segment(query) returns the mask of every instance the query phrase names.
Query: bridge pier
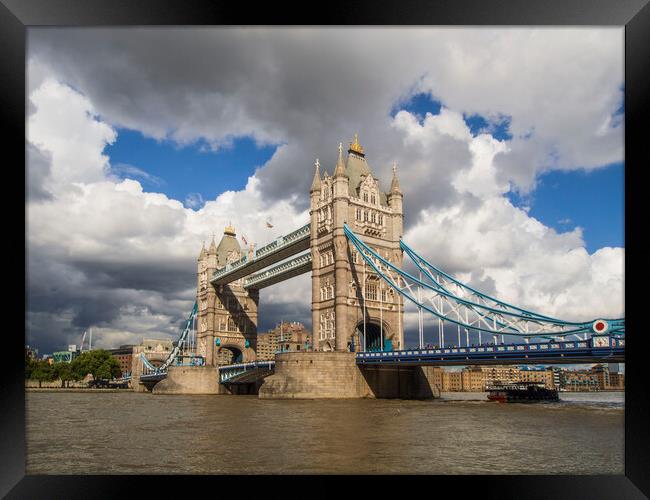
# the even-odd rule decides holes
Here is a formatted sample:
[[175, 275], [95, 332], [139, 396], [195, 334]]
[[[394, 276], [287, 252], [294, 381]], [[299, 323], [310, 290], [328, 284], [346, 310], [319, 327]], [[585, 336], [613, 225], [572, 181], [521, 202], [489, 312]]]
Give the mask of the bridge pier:
[[227, 394], [230, 392], [218, 382], [219, 377], [217, 368], [208, 366], [170, 366], [166, 377], [154, 385], [152, 391], [155, 394]]
[[357, 398], [379, 398], [424, 399], [439, 397], [439, 388], [432, 383], [432, 377], [427, 375], [426, 368], [411, 366], [376, 366], [359, 368], [355, 362], [355, 354], [347, 352], [290, 352], [276, 355], [275, 373], [265, 379], [259, 390], [259, 397], [263, 399], [311, 399], [330, 398], [334, 399]]

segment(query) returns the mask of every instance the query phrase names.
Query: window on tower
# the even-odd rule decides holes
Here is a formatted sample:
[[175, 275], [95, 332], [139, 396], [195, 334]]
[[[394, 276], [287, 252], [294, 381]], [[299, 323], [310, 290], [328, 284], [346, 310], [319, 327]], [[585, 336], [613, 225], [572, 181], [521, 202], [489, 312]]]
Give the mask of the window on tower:
[[366, 284], [366, 294], [365, 299], [370, 300], [376, 301], [377, 299], [377, 284], [371, 281]]

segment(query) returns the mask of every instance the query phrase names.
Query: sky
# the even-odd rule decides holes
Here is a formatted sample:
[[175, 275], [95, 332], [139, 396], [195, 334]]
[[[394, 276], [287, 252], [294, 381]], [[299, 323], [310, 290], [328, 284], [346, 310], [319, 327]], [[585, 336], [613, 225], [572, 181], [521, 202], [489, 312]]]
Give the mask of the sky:
[[[28, 290], [26, 342], [48, 353], [79, 342], [84, 331], [91, 326], [96, 347], [114, 347], [148, 338], [176, 338], [194, 302], [198, 250], [229, 223], [259, 246], [306, 223], [314, 161], [318, 157], [323, 170], [333, 171], [340, 141], [347, 145], [357, 132], [374, 174], [388, 190], [393, 160], [397, 162], [405, 209], [405, 241], [433, 263], [486, 293], [537, 312], [575, 321], [624, 316], [624, 232], [623, 29], [617, 28], [36, 28], [28, 29], [27, 210]], [[309, 274], [260, 291], [260, 332], [282, 320], [301, 321], [311, 328]], [[417, 337], [417, 313], [408, 309], [405, 318], [407, 343]]]

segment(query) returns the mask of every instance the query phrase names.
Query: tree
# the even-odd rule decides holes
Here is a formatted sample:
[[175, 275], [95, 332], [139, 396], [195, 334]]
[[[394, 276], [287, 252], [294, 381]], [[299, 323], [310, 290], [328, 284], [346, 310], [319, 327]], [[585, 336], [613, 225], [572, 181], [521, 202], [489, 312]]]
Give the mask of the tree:
[[121, 374], [121, 368], [119, 362], [108, 351], [102, 350], [93, 350], [81, 354], [73, 360], [70, 366], [71, 372], [75, 378], [80, 379], [84, 378], [89, 373], [92, 375], [94, 380], [105, 380], [117, 377]]
[[36, 360], [26, 354], [25, 357], [25, 378], [28, 379], [32, 378], [32, 373], [38, 364]]
[[70, 363], [64, 362], [59, 362], [52, 365], [52, 370], [54, 375], [54, 379], [59, 378], [61, 381], [61, 387], [65, 387], [67, 381], [75, 379], [71, 369]]
[[31, 372], [30, 378], [38, 380], [40, 388], [43, 381], [51, 381], [55, 379], [51, 364], [50, 366], [46, 360], [36, 361], [36, 365]]

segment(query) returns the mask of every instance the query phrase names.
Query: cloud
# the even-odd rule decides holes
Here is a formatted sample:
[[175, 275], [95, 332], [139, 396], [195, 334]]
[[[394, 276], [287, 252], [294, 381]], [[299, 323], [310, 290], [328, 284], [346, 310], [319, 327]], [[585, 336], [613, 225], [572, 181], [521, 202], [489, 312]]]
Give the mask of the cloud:
[[[396, 104], [419, 92], [429, 93], [451, 109], [468, 115], [479, 114], [494, 124], [507, 115], [513, 137], [508, 153], [498, 155], [496, 163], [500, 183], [512, 182], [520, 191], [532, 190], [537, 173], [547, 169], [595, 168], [623, 159], [622, 131], [619, 109], [622, 101], [623, 65], [623, 30], [619, 28], [458, 29], [452, 28], [302, 28], [280, 29], [258, 28], [234, 29], [196, 28], [63, 29], [34, 29], [29, 31], [30, 71], [40, 75], [48, 71], [75, 88], [82, 89], [110, 124], [135, 129], [155, 138], [170, 138], [184, 144], [203, 140], [217, 148], [230, 143], [235, 136], [251, 136], [261, 144], [285, 144], [259, 173], [265, 195], [280, 198], [295, 172], [310, 168], [314, 155], [335, 161], [337, 143], [358, 130], [380, 174], [388, 173], [393, 158], [405, 164], [386, 117]], [[300, 180], [298, 203], [303, 209], [307, 202], [308, 180]]]
[[[116, 178], [101, 150], [116, 137], [114, 129], [89, 111], [93, 108], [87, 98], [67, 87], [50, 81], [33, 93], [37, 107], [29, 122], [38, 125], [29, 127], [30, 174], [36, 179], [41, 172], [49, 172], [48, 183], [53, 195], [30, 198], [27, 213], [28, 241], [28, 336], [50, 350], [76, 342], [83, 329], [94, 326], [106, 345], [140, 341], [143, 336], [177, 336], [194, 298], [195, 266], [201, 242], [215, 233], [218, 238], [228, 220], [236, 221], [238, 232], [244, 232], [250, 241], [259, 244], [304, 224], [309, 215], [296, 211], [288, 201], [263, 201], [259, 191], [259, 180], [251, 176], [245, 189], [238, 192], [224, 192], [196, 211], [160, 193], [145, 192], [137, 180]], [[68, 123], [67, 127], [46, 127], [41, 124], [54, 122], [49, 113]], [[288, 300], [271, 294], [268, 301], [280, 309]], [[72, 96], [75, 106], [65, 105], [60, 95]], [[273, 217], [275, 227], [270, 231], [263, 222]], [[72, 166], [68, 162], [71, 154], [66, 149], [77, 152]], [[100, 130], [100, 135], [89, 134], [87, 130]]]
[[185, 205], [190, 208], [196, 209], [201, 207], [204, 203], [204, 200], [201, 194], [196, 192], [194, 193], [189, 193], [185, 200]]
[[[559, 234], [512, 205], [503, 195], [514, 190], [530, 198], [540, 172], [550, 169], [598, 168], [623, 158], [621, 121], [623, 32], [621, 28], [499, 29], [362, 28], [222, 29], [42, 29], [29, 29], [28, 224], [29, 331], [48, 346], [67, 344], [91, 323], [103, 331], [107, 342], [163, 333], [174, 337], [194, 298], [195, 259], [202, 241], [220, 234], [228, 220], [250, 241], [262, 244], [307, 222], [308, 194], [315, 157], [332, 174], [339, 143], [358, 131], [374, 172], [387, 190], [392, 162], [397, 159], [406, 213], [406, 240], [438, 265], [510, 301], [564, 317], [623, 313], [622, 295], [624, 249], [602, 249], [590, 255], [585, 251], [580, 228]], [[149, 174], [132, 165], [112, 165], [103, 148], [116, 140], [119, 127], [137, 130], [150, 137], [210, 148], [230, 147], [234, 138], [246, 136], [277, 147], [271, 159], [250, 177], [244, 190], [215, 193], [214, 199], [173, 200], [163, 194], [145, 190], [140, 183]], [[309, 318], [309, 281], [305, 276], [261, 291], [263, 321]], [[405, 111], [390, 115], [396, 105], [423, 91], [443, 103], [439, 114], [419, 118]], [[485, 116], [488, 127], [472, 135], [462, 116]], [[511, 140], [497, 140], [491, 135], [507, 116]], [[275, 227], [268, 229], [263, 221], [271, 218]]]
[[126, 178], [131, 178], [142, 179], [157, 187], [161, 186], [166, 183], [162, 178], [158, 177], [130, 164], [118, 163], [111, 166], [110, 171], [117, 179]]

